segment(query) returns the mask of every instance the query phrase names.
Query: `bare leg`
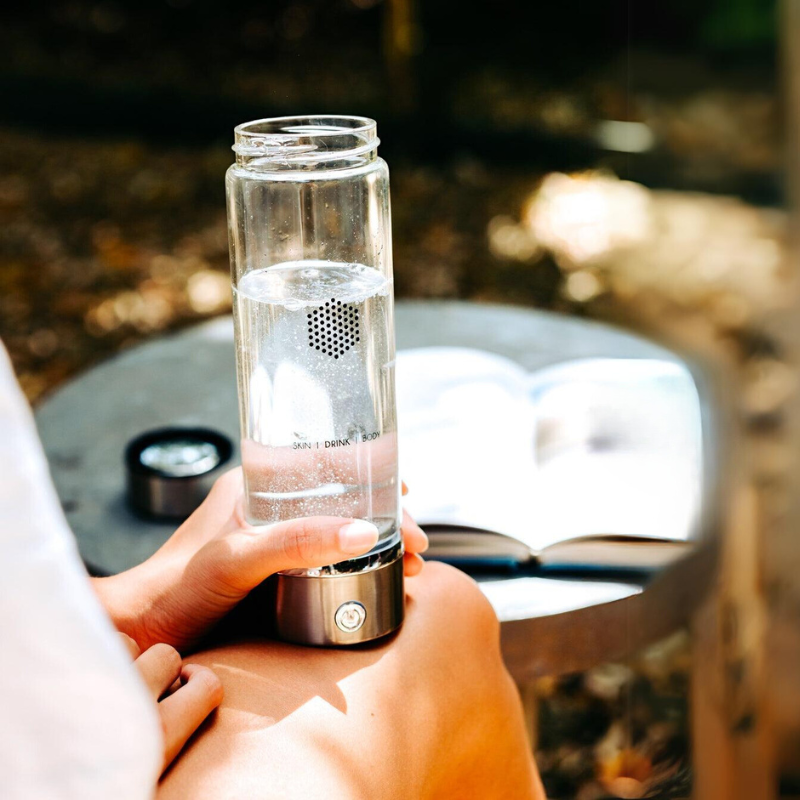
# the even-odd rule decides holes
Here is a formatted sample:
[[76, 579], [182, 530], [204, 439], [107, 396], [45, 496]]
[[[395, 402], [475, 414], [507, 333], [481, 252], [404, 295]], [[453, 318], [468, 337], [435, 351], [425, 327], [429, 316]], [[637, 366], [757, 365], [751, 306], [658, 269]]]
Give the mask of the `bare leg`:
[[190, 745], [161, 783], [158, 798], [224, 799], [229, 798], [394, 798], [410, 800], [477, 797], [522, 800], [544, 797], [525, 736], [520, 700], [500, 658], [498, 625], [493, 611], [469, 577], [442, 565], [427, 563], [419, 576], [408, 580], [407, 620], [399, 634], [378, 646], [353, 650], [320, 650], [262, 641], [227, 645], [191, 656], [193, 662], [211, 666], [222, 680], [226, 694], [218, 713]]

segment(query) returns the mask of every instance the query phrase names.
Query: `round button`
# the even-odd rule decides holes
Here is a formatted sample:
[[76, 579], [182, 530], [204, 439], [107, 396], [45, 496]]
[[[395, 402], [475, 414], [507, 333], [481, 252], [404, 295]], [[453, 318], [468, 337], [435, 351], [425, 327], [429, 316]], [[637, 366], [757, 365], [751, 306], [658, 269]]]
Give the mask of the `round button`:
[[341, 605], [337, 610], [335, 614], [335, 621], [338, 628], [343, 631], [349, 633], [357, 631], [362, 627], [366, 618], [366, 609], [361, 603], [354, 601], [350, 601]]

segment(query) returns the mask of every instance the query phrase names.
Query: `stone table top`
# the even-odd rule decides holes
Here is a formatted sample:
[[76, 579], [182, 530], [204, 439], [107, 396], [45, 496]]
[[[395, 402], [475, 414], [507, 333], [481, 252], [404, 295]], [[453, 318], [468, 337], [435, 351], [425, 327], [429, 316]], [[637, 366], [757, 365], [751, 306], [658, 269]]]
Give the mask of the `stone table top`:
[[[144, 430], [173, 425], [212, 427], [239, 441], [239, 428], [232, 320], [226, 316], [128, 350], [68, 383], [39, 406], [35, 415], [56, 488], [84, 559], [99, 570], [112, 573], [126, 569], [148, 558], [174, 530], [174, 524], [144, 520], [131, 512], [126, 504], [123, 453], [127, 441]], [[481, 584], [503, 623], [503, 645], [508, 665], [517, 678], [571, 671], [621, 656], [680, 627], [700, 597], [709, 567], [707, 553], [700, 552], [663, 571], [646, 584], [634, 581], [571, 580], [534, 576], [512, 576], [483, 580]], [[510, 357], [529, 371], [566, 360], [585, 357], [676, 358], [672, 353], [638, 336], [597, 323], [522, 308], [439, 301], [433, 302], [398, 302], [396, 309], [397, 345], [400, 350], [433, 345], [471, 347]]]

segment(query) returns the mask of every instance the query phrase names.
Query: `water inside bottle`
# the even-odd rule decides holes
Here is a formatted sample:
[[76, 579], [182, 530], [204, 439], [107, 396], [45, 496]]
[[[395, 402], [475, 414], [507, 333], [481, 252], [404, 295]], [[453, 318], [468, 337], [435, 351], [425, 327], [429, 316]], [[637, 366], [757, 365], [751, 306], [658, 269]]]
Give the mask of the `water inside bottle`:
[[373, 522], [381, 532], [376, 553], [395, 549], [399, 539], [399, 509], [394, 381], [394, 353], [389, 282], [378, 270], [359, 264], [318, 261], [296, 261], [248, 272], [234, 290], [234, 310], [238, 334], [238, 353], [243, 438], [242, 455], [247, 496], [247, 515], [252, 524], [266, 524], [287, 519], [317, 515], [361, 518]]

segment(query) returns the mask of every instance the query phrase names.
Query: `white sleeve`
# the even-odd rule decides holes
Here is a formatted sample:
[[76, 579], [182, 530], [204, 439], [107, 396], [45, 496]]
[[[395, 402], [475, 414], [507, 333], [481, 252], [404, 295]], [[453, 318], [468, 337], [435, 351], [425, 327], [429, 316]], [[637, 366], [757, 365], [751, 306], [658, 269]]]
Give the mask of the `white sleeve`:
[[164, 750], [156, 710], [112, 626], [94, 594], [57, 499], [29, 408], [13, 376], [6, 352], [0, 344], [0, 684], [3, 698], [0, 713], [0, 793], [5, 800], [44, 798], [55, 800], [140, 800], [153, 796]]

